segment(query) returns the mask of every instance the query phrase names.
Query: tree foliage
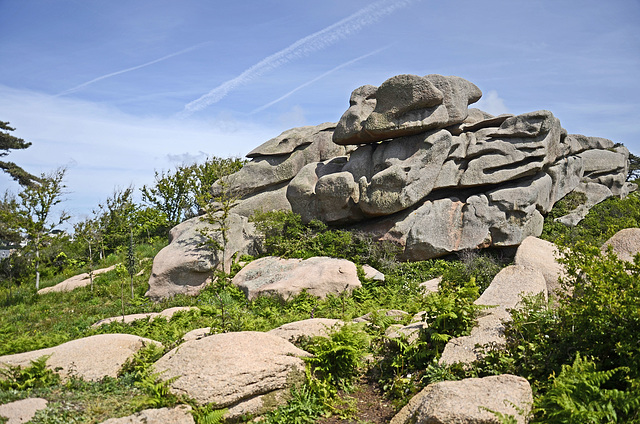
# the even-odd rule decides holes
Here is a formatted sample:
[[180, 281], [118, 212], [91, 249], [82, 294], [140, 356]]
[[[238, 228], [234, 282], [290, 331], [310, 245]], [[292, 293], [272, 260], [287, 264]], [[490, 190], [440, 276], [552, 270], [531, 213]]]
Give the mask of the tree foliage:
[[20, 199], [19, 212], [17, 216], [18, 228], [26, 235], [28, 246], [34, 255], [34, 265], [36, 277], [35, 286], [39, 289], [41, 252], [47, 243], [54, 237], [53, 232], [56, 228], [70, 218], [64, 211], [54, 217], [54, 208], [63, 201], [62, 197], [65, 189], [64, 179], [66, 171], [63, 167], [48, 174], [42, 174], [38, 182], [25, 187], [23, 191], [19, 193]]
[[202, 164], [180, 165], [173, 172], [169, 171], [155, 172], [155, 184], [148, 186], [143, 186], [141, 190], [143, 202], [165, 214], [168, 222], [168, 226], [172, 227], [187, 219], [198, 215], [211, 199], [210, 189], [213, 183], [222, 177], [236, 172], [244, 165], [245, 161], [237, 158], [228, 158], [210, 157]]
[[[15, 130], [15, 128], [10, 127], [8, 122], [0, 121], [0, 157], [8, 155], [11, 150], [16, 150], [25, 149], [31, 146], [32, 143], [24, 141], [23, 139], [11, 135], [10, 132]], [[9, 175], [22, 186], [28, 186], [38, 181], [37, 177], [27, 172], [13, 162], [0, 161], [0, 168]]]

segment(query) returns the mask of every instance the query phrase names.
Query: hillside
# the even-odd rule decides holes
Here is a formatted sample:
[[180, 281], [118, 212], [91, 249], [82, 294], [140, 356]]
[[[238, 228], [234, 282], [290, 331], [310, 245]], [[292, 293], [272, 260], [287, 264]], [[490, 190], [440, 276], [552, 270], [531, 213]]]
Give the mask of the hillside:
[[[43, 245], [42, 268], [30, 266], [33, 249], [10, 258], [0, 298], [0, 423], [14, 411], [33, 407], [32, 423], [214, 423], [218, 422], [323, 423], [495, 422], [574, 423], [640, 422], [640, 352], [636, 338], [640, 330], [640, 242], [640, 196], [629, 181], [629, 151], [607, 139], [568, 134], [550, 111], [495, 117], [467, 107], [482, 95], [474, 84], [457, 77], [400, 75], [377, 87], [363, 86], [353, 92], [349, 108], [338, 123], [292, 129], [254, 149], [247, 161], [217, 159], [157, 176], [157, 185], [146, 189], [147, 207], [134, 206], [129, 189], [113, 195], [104, 211], [77, 228], [75, 238], [52, 237]], [[161, 187], [185, 187], [185, 204], [170, 210]], [[33, 288], [32, 277], [42, 271], [41, 287]], [[161, 237], [172, 226], [168, 241]]]

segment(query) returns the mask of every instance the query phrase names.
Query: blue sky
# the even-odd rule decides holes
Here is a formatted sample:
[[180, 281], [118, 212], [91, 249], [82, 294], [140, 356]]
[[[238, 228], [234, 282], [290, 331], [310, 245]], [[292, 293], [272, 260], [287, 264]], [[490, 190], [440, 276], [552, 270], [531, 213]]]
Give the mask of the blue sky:
[[[0, 118], [18, 129], [14, 134], [34, 143], [30, 148], [7, 156], [32, 173], [46, 172], [61, 166], [68, 167], [65, 208], [76, 216], [86, 215], [117, 188], [151, 183], [154, 170], [170, 169], [184, 161], [202, 160], [206, 155], [241, 156], [268, 139], [291, 127], [337, 121], [346, 109], [351, 91], [364, 84], [378, 85], [395, 74], [440, 74], [461, 76], [476, 84], [485, 94], [477, 106], [491, 113], [522, 113], [542, 109], [551, 110], [569, 132], [610, 138], [640, 155], [640, 1], [530, 1], [327, 0], [321, 1], [257, 0], [236, 1], [194, 0], [0, 0], [0, 44], [3, 50], [0, 71]], [[19, 186], [0, 174], [0, 188], [17, 191]]]

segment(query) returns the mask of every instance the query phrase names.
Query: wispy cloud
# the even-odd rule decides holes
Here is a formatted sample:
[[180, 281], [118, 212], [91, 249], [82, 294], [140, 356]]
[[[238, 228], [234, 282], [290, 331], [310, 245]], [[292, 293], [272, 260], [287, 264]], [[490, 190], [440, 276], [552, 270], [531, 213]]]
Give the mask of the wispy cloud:
[[358, 57], [335, 67], [313, 79], [302, 84], [280, 97], [258, 108], [254, 109], [251, 113], [252, 114], [260, 112], [277, 103], [288, 97], [303, 88], [310, 85], [323, 78], [341, 69], [366, 58], [374, 55], [388, 48], [389, 46], [384, 47], [374, 51]]
[[267, 72], [298, 58], [327, 47], [357, 32], [366, 26], [377, 22], [384, 17], [419, 0], [380, 0], [325, 28], [301, 39], [274, 54], [267, 57], [249, 68], [236, 77], [223, 83], [199, 98], [185, 105], [180, 116], [188, 116], [209, 106], [219, 101], [234, 89]]
[[143, 64], [121, 70], [103, 75], [69, 89], [55, 95], [54, 97], [64, 96], [80, 90], [99, 81], [100, 81], [119, 75], [136, 70], [152, 65], [183, 54], [197, 49], [212, 42], [205, 42], [170, 54]]

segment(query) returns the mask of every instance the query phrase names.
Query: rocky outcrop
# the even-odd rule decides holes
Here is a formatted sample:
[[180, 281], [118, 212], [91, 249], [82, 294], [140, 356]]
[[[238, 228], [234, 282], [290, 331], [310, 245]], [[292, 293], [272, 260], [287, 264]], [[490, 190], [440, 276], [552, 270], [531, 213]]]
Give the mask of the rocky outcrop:
[[191, 412], [192, 408], [187, 405], [179, 405], [173, 408], [147, 409], [126, 417], [108, 419], [100, 424], [195, 424], [195, 421]]
[[284, 259], [276, 257], [266, 257], [254, 261], [250, 263], [234, 276], [232, 283], [240, 288], [250, 300], [262, 295], [268, 295], [287, 300], [304, 291], [312, 295], [323, 298], [330, 294], [339, 294], [345, 291], [350, 291], [362, 285], [358, 278], [355, 264], [347, 260], [324, 257], [313, 257], [305, 260], [299, 259]]
[[150, 339], [127, 334], [101, 334], [71, 341], [55, 347], [11, 355], [0, 356], [0, 365], [5, 364], [15, 366], [27, 367], [35, 360], [43, 356], [49, 356], [46, 362], [48, 368], [52, 369], [65, 378], [72, 375], [88, 380], [97, 381], [106, 376], [115, 378], [123, 365], [128, 359], [146, 345], [159, 343]]
[[460, 381], [445, 381], [429, 385], [410, 400], [408, 404], [391, 420], [391, 424], [410, 424], [455, 423], [475, 424], [498, 423], [497, 417], [490, 410], [515, 417], [518, 424], [524, 424], [528, 422], [527, 417], [531, 410], [533, 401], [532, 390], [527, 380], [521, 377], [506, 374], [504, 375], [465, 379]]
[[304, 382], [304, 363], [301, 357], [310, 355], [279, 336], [258, 332], [239, 332], [218, 334], [186, 342], [169, 352], [153, 365], [156, 371], [162, 373], [162, 378], [170, 380], [171, 391], [177, 394], [189, 396], [201, 405], [213, 403], [217, 408], [228, 408], [226, 418], [230, 419], [250, 414], [261, 414], [285, 402], [291, 386]]
[[[592, 206], [610, 196], [625, 196], [636, 187], [626, 181], [629, 151], [607, 139], [568, 134], [550, 111], [542, 110], [516, 115], [494, 116], [468, 106], [481, 98], [481, 92], [474, 84], [459, 77], [434, 75], [397, 75], [377, 86], [365, 85], [353, 91], [349, 107], [336, 125], [330, 123], [288, 130], [249, 153], [251, 161], [238, 172], [219, 181], [213, 188], [213, 195], [228, 194], [239, 200], [232, 209], [238, 217], [230, 227], [240, 234], [248, 226], [239, 218], [249, 216], [256, 210], [293, 210], [306, 222], [317, 219], [330, 225], [346, 227], [369, 233], [377, 240], [389, 240], [399, 245], [404, 260], [426, 260], [462, 250], [490, 247], [515, 247], [528, 237], [541, 235], [544, 216], [556, 202], [573, 192], [586, 193], [587, 202], [559, 221], [574, 226]], [[195, 240], [184, 237], [181, 244], [173, 242], [157, 260], [168, 265], [154, 265], [150, 292], [161, 298], [167, 293], [196, 291], [207, 280], [201, 271], [187, 272], [188, 277], [179, 277], [182, 270], [210, 268], [216, 262], [196, 247]], [[173, 284], [181, 278], [185, 278], [179, 290], [154, 287]], [[243, 253], [251, 242], [245, 237], [245, 244], [235, 250]]]
[[30, 422], [38, 410], [46, 409], [48, 401], [42, 398], [28, 398], [0, 405], [0, 418], [4, 418], [7, 419], [6, 424], [18, 424]]

